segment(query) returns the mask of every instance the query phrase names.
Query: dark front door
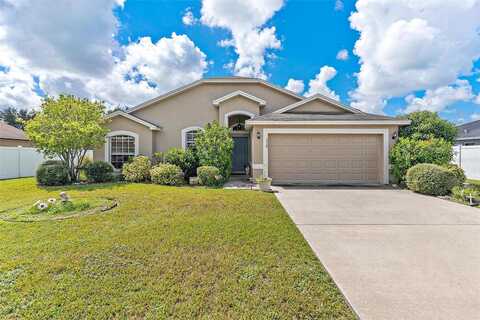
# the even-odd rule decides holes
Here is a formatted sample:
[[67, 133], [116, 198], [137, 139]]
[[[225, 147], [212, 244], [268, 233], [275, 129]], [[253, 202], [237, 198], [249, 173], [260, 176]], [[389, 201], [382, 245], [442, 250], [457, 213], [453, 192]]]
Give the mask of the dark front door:
[[242, 137], [233, 137], [234, 145], [232, 156], [232, 173], [245, 173], [245, 168], [248, 164], [249, 153], [248, 142], [248, 136]]

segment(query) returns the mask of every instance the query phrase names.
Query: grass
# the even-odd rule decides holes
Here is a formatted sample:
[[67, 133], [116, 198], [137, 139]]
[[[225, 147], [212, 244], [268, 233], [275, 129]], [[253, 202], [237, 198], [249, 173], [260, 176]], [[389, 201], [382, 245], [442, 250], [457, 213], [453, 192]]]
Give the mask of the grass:
[[471, 179], [467, 179], [467, 182], [475, 187], [480, 188], [480, 180]]
[[33, 179], [0, 180], [0, 210], [22, 206], [52, 196], [65, 188], [72, 197], [115, 197], [120, 205], [110, 212], [66, 220], [29, 223], [0, 222], [0, 318], [5, 319], [144, 319], [193, 319], [354, 319], [355, 317], [336, 287], [283, 209], [273, 195], [253, 191], [167, 187], [145, 184], [108, 184], [61, 188], [38, 188]]

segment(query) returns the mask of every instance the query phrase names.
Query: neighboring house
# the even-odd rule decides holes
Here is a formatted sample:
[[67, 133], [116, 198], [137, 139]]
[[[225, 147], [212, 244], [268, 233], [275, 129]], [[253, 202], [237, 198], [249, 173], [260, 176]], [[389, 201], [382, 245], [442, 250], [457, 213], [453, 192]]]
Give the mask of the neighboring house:
[[398, 137], [398, 126], [410, 124], [408, 120], [401, 120], [390, 117], [365, 113], [347, 106], [322, 95], [317, 95], [307, 98], [259, 79], [239, 77], [200, 79], [199, 80], [143, 103], [125, 112], [117, 111], [108, 115], [110, 132], [104, 147], [94, 151], [94, 159], [110, 161], [116, 168], [120, 168], [129, 157], [141, 154], [151, 156], [156, 152], [163, 152], [173, 147], [187, 148], [195, 144], [195, 136], [206, 124], [216, 120], [221, 124], [231, 128], [234, 141], [233, 162], [233, 173], [244, 173], [249, 167], [252, 177], [266, 176], [271, 177], [274, 183], [316, 183], [385, 184], [389, 182], [389, 150]]
[[27, 137], [23, 131], [4, 122], [0, 120], [0, 146], [7, 147], [16, 147], [20, 146], [25, 147], [32, 147], [33, 145]]
[[467, 123], [457, 126], [458, 130], [457, 137], [455, 143], [457, 145], [471, 146], [472, 145], [480, 145], [480, 119], [472, 122]]

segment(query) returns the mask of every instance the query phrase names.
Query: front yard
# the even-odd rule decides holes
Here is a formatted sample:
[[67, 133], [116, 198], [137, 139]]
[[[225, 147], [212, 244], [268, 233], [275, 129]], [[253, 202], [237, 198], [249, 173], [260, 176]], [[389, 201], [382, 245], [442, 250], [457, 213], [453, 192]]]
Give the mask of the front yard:
[[41, 199], [57, 196], [60, 191], [67, 189], [72, 198], [112, 197], [119, 201], [119, 206], [111, 211], [59, 221], [25, 222], [0, 222], [0, 318], [12, 319], [23, 318], [105, 319], [142, 318], [282, 319], [351, 319], [355, 318], [341, 295], [277, 200], [273, 195], [250, 191], [167, 187], [148, 184], [110, 184], [57, 188], [38, 188], [33, 179], [0, 181], [0, 211], [32, 204]]

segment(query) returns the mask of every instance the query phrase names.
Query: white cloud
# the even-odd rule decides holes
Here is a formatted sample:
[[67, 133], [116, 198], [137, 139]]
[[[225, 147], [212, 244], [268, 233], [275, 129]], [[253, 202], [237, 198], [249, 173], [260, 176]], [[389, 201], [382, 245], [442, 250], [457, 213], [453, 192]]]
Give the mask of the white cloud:
[[311, 96], [315, 94], [322, 94], [336, 100], [340, 100], [339, 96], [332, 90], [328, 87], [327, 82], [334, 78], [337, 73], [336, 69], [330, 66], [323, 66], [320, 71], [315, 77], [316, 78], [309, 81], [309, 89], [305, 96]]
[[475, 104], [479, 104], [480, 106], [480, 92], [476, 97], [474, 101]]
[[187, 9], [184, 14], [182, 18], [183, 25], [184, 24], [188, 26], [194, 25], [197, 21], [197, 20], [194, 16], [191, 10], [191, 8], [187, 8]]
[[344, 60], [348, 60], [349, 56], [349, 53], [347, 49], [343, 49], [339, 51], [336, 56], [336, 59], [346, 61]]
[[283, 0], [267, 0], [263, 1], [251, 0], [203, 0], [200, 19], [203, 24], [211, 27], [217, 27], [224, 28], [230, 31], [232, 35], [231, 39], [221, 40], [220, 45], [224, 47], [233, 46], [238, 57], [234, 67], [235, 75], [256, 77], [263, 78], [267, 77], [263, 69], [266, 62], [265, 57], [269, 50], [281, 48], [281, 42], [276, 38], [276, 27], [263, 27], [266, 22], [283, 6]]
[[471, 86], [467, 80], [457, 80], [455, 84], [451, 86], [440, 87], [434, 90], [427, 90], [422, 98], [419, 98], [412, 95], [407, 96], [405, 99], [408, 104], [406, 109], [406, 113], [422, 110], [425, 110], [437, 112], [443, 111], [447, 106], [460, 101], [471, 101], [474, 97]]
[[473, 121], [480, 120], [480, 113], [475, 113], [471, 114], [471, 120]]
[[[112, 11], [117, 6], [123, 6], [124, 0], [75, 1], [71, 2], [20, 0], [0, 0], [0, 108], [8, 106], [31, 107], [40, 104], [40, 95], [36, 92], [34, 77], [38, 77], [40, 88], [49, 95], [69, 93], [88, 98], [104, 100], [108, 105], [134, 105], [176, 87], [201, 78], [208, 66], [205, 54], [185, 35], [177, 35], [173, 33], [171, 37], [163, 37], [153, 44], [149, 36], [121, 47], [114, 39], [118, 23]], [[49, 19], [38, 19], [47, 15]]]
[[34, 78], [30, 75], [17, 68], [12, 68], [4, 71], [0, 71], [0, 109], [3, 107], [12, 107], [24, 109], [25, 108], [29, 109], [33, 107], [37, 106], [41, 103], [41, 99], [35, 92], [35, 85]]
[[403, 96], [419, 90], [434, 90], [453, 84], [459, 76], [469, 74], [473, 67], [472, 62], [480, 57], [480, 39], [478, 32], [480, 25], [480, 0], [459, 1], [455, 0], [430, 0], [422, 1], [400, 0], [396, 1], [376, 0], [359, 0], [356, 4], [357, 11], [350, 16], [351, 27], [360, 32], [360, 37], [355, 46], [354, 52], [360, 59], [361, 67], [358, 76], [358, 87], [351, 95], [353, 101], [352, 105], [367, 111], [382, 112], [385, 100], [392, 97]]
[[289, 90], [298, 94], [301, 94], [304, 90], [304, 84], [303, 80], [289, 79], [287, 84], [285, 88], [288, 90]]
[[335, 3], [335, 8], [334, 6], [335, 11], [342, 11], [344, 8], [344, 4], [342, 0], [336, 0]]

